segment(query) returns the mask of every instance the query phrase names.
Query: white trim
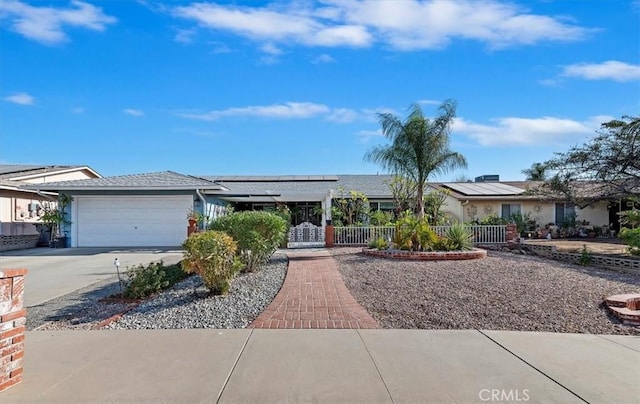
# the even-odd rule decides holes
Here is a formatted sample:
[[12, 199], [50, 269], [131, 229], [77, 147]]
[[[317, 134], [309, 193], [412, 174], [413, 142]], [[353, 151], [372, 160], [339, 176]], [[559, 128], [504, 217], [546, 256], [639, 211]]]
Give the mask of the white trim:
[[[102, 176], [91, 168], [87, 166], [80, 167], [76, 167], [64, 169], [42, 172], [31, 174], [24, 175], [16, 177], [11, 177], [11, 181], [21, 181], [26, 179], [30, 179], [49, 176], [52, 175], [56, 175], [68, 173], [73, 172], [86, 170], [93, 174], [98, 178], [102, 178]], [[40, 169], [45, 169], [48, 167], [43, 167]]]

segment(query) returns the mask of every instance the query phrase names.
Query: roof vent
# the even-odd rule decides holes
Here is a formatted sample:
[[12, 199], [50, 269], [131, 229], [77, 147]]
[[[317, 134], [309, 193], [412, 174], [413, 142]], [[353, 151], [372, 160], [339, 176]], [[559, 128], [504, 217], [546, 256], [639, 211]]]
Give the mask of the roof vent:
[[499, 182], [500, 180], [499, 175], [483, 175], [475, 178], [475, 182]]

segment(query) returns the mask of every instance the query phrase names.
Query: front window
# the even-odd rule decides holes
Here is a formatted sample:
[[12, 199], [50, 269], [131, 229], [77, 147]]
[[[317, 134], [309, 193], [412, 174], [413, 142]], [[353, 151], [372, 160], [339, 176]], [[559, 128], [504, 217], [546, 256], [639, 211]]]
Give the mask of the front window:
[[521, 205], [519, 204], [502, 204], [502, 213], [501, 217], [504, 218], [509, 218], [513, 215], [519, 213], [521, 213]]
[[575, 205], [571, 203], [556, 203], [555, 220], [556, 225], [560, 225], [561, 226], [566, 225], [571, 228], [575, 223], [576, 213], [575, 209]]

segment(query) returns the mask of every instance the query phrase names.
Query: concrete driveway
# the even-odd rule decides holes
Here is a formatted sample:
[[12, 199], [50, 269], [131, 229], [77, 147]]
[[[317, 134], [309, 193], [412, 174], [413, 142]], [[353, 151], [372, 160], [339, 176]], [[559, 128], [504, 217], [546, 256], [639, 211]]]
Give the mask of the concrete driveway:
[[182, 257], [182, 252], [178, 249], [155, 248], [133, 249], [77, 248], [56, 249], [46, 248], [36, 248], [27, 250], [9, 251], [0, 253], [0, 269], [17, 268], [27, 268], [28, 272], [25, 284], [25, 307], [32, 307], [99, 281], [116, 276], [114, 261], [117, 257], [121, 264], [120, 269], [162, 260], [167, 264], [177, 263]]

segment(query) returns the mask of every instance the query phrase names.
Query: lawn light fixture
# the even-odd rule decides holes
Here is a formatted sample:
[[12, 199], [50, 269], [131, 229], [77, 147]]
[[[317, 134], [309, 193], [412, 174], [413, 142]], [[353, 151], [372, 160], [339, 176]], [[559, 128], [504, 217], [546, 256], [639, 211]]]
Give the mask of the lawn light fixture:
[[120, 264], [120, 262], [118, 258], [115, 258], [114, 263], [114, 265], [116, 269], [118, 277], [119, 283], [120, 293], [122, 297], [123, 295], [122, 281], [121, 279], [119, 270]]

